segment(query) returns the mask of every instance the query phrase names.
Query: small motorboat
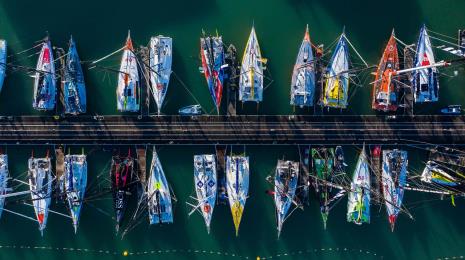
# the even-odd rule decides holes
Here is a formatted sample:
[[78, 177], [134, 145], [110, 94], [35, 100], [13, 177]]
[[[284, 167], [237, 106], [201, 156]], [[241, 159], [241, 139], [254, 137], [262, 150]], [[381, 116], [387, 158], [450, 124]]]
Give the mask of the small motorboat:
[[194, 105], [190, 105], [185, 107], [180, 108], [178, 112], [179, 112], [180, 115], [188, 116], [193, 115], [199, 115], [203, 114], [202, 107], [198, 104]]
[[444, 114], [458, 115], [462, 113], [461, 105], [450, 105], [440, 110], [441, 113]]

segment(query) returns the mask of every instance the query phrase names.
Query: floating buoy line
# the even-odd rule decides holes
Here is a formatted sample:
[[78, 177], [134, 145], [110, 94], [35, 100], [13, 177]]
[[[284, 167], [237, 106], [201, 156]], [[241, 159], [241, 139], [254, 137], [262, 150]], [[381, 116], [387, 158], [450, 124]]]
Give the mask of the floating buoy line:
[[[0, 251], [7, 249], [16, 250], [50, 251], [53, 251], [63, 253], [83, 253], [88, 254], [111, 255], [117, 256], [120, 255], [125, 257], [130, 256], [159, 255], [176, 254], [187, 255], [220, 256], [232, 258], [247, 259], [254, 259], [261, 260], [279, 258], [290, 257], [315, 255], [345, 253], [353, 255], [366, 256], [371, 256], [375, 258], [383, 259], [384, 257], [373, 251], [364, 249], [361, 249], [333, 247], [327, 247], [286, 252], [277, 253], [272, 255], [263, 256], [259, 255], [255, 256], [247, 256], [235, 253], [211, 250], [191, 249], [162, 249], [138, 251], [133, 251], [125, 250], [121, 251], [97, 249], [66, 247], [39, 246], [17, 245], [0, 245]], [[463, 259], [464, 255], [457, 257], [452, 257], [438, 258], [438, 260], [455, 259]]]

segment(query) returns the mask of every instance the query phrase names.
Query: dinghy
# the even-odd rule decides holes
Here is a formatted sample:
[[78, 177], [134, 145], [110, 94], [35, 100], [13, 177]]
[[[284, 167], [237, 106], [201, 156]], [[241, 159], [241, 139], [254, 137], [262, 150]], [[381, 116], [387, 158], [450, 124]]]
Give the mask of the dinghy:
[[264, 69], [264, 60], [261, 55], [260, 49], [254, 27], [253, 26], [245, 49], [240, 72], [239, 85], [239, 100], [243, 102], [251, 101], [260, 102], [263, 100], [263, 89], [264, 77], [263, 73]]
[[173, 223], [173, 216], [171, 196], [170, 189], [157, 153], [154, 147], [149, 178], [147, 188], [149, 220], [150, 224], [166, 224]]
[[326, 107], [337, 108], [346, 108], [348, 104], [349, 82], [349, 47], [345, 33], [342, 33], [339, 39], [336, 47], [331, 58], [324, 77], [324, 81], [322, 97], [322, 105]]
[[246, 200], [248, 196], [249, 184], [249, 157], [243, 156], [227, 156], [226, 161], [226, 184], [227, 188], [228, 200], [230, 206], [234, 224], [236, 233], [236, 236], [238, 236], [239, 228], [245, 206]]
[[8, 188], [9, 171], [8, 168], [8, 156], [5, 154], [0, 154], [0, 220], [1, 218], [5, 202], [5, 197], [2, 196], [5, 195], [9, 192], [10, 192], [10, 188]]
[[364, 146], [358, 158], [356, 166], [353, 175], [348, 198], [347, 217], [347, 221], [360, 225], [364, 223], [370, 223], [370, 170], [366, 152]]
[[150, 70], [149, 68], [150, 84], [151, 92], [155, 101], [157, 105], [158, 114], [160, 114], [162, 106], [167, 92], [170, 79], [172, 62], [172, 38], [159, 35], [151, 38], [150, 43], [149, 62]]
[[[431, 68], [419, 69], [414, 71], [412, 77], [412, 82], [414, 97], [416, 103], [430, 102], [434, 102], [438, 101], [439, 87], [438, 75], [438, 71], [437, 67], [429, 67]], [[435, 64], [435, 59], [430, 39], [428, 35], [427, 30], [425, 25], [423, 25], [420, 31], [419, 39], [418, 39], [416, 51], [414, 66], [417, 67], [429, 66], [430, 65]]]
[[48, 38], [42, 43], [42, 46], [36, 68], [33, 97], [33, 108], [40, 111], [46, 111], [55, 109], [56, 99], [56, 83], [55, 68], [52, 47], [51, 43]]
[[37, 158], [31, 157], [28, 161], [28, 178], [30, 191], [31, 195], [32, 203], [39, 226], [39, 229], [42, 235], [47, 223], [49, 208], [51, 203], [52, 183], [53, 181], [51, 171], [51, 162], [48, 156], [44, 158]]
[[66, 58], [66, 62], [64, 78], [64, 93], [65, 113], [74, 115], [81, 114], [86, 112], [86, 91], [83, 73], [79, 57], [77, 51], [75, 43], [72, 36], [69, 43], [69, 48], [68, 53]]
[[124, 218], [125, 213], [127, 206], [130, 193], [131, 189], [131, 185], [134, 174], [134, 159], [130, 156], [130, 149], [127, 157], [122, 157], [118, 155], [112, 157], [111, 169], [110, 171], [111, 189], [113, 198], [113, 202], [115, 214], [116, 226], [116, 232], [118, 232]]
[[5, 40], [1, 39], [0, 40], [0, 92], [1, 92], [4, 80], [6, 73], [7, 52], [7, 43]]
[[309, 34], [308, 24], [307, 26], [305, 35], [300, 47], [296, 62], [293, 70], [291, 86], [291, 97], [290, 104], [294, 106], [304, 107], [305, 106], [313, 106], [314, 102], [315, 84], [315, 61]]
[[215, 156], [210, 154], [206, 154], [202, 155], [194, 155], [194, 182], [196, 193], [198, 206], [197, 204], [196, 207], [201, 213], [204, 219], [207, 228], [207, 232], [210, 233], [210, 225], [214, 208], [215, 206], [217, 195], [217, 180], [216, 163]]
[[203, 112], [201, 106], [198, 104], [194, 105], [190, 105], [185, 107], [180, 108], [178, 112], [180, 115], [185, 116], [201, 115]]
[[398, 99], [397, 92], [398, 84], [396, 78], [393, 77], [395, 73], [399, 70], [399, 60], [396, 40], [395, 38], [394, 29], [386, 47], [384, 51], [376, 72], [375, 79], [373, 84], [372, 99], [372, 109], [387, 112], [392, 111], [396, 111], [398, 107]]
[[204, 33], [204, 37], [200, 38], [200, 52], [202, 63], [202, 71], [206, 79], [210, 93], [212, 98], [218, 114], [220, 108], [223, 89], [224, 73], [224, 68], [228, 66], [225, 63], [225, 57], [223, 45], [222, 38], [221, 36], [210, 36], [206, 37]]
[[278, 238], [279, 238], [282, 228], [284, 222], [288, 216], [289, 210], [294, 202], [294, 197], [296, 192], [299, 175], [299, 162], [278, 160], [275, 174], [274, 183], [275, 192], [274, 193], [274, 198], [276, 209], [277, 222]]
[[75, 233], [77, 232], [81, 210], [86, 189], [87, 183], [87, 166], [86, 155], [82, 154], [83, 155], [66, 155], [64, 159], [64, 165], [65, 169], [63, 177], [64, 179], [64, 191], [66, 195], [66, 200], [67, 200], [71, 218], [72, 220]]
[[122, 57], [120, 69], [118, 75], [118, 83], [116, 91], [117, 101], [117, 110], [121, 112], [138, 112], [140, 107], [140, 85], [138, 68], [137, 59], [135, 55], [132, 41], [130, 35], [129, 31]]
[[405, 151], [395, 149], [393, 150], [383, 150], [382, 175], [382, 190], [388, 216], [388, 219], [393, 232], [398, 215], [401, 210], [404, 191], [404, 187], [406, 183], [407, 175], [407, 164], [408, 166], [407, 152]]

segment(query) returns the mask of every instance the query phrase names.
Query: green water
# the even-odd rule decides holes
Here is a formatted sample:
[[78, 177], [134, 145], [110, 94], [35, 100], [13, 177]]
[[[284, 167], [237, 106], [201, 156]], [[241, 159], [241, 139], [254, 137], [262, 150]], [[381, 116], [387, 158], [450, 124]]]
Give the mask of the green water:
[[[420, 201], [435, 199], [431, 196], [406, 193], [405, 202], [413, 207], [414, 222], [403, 215], [399, 217], [395, 233], [391, 233], [384, 210], [373, 207], [371, 224], [359, 227], [345, 222], [346, 199], [342, 201], [331, 211], [327, 230], [323, 230], [317, 202], [314, 197], [305, 211], [297, 211], [285, 224], [280, 240], [276, 239], [273, 201], [264, 192], [269, 187], [264, 178], [272, 172], [278, 158], [298, 159], [296, 148], [289, 146], [252, 146], [246, 148], [251, 160], [250, 197], [247, 202], [239, 237], [235, 238], [229, 208], [221, 206], [215, 208], [211, 234], [207, 235], [202, 218], [198, 215], [187, 217], [186, 199], [193, 194], [192, 157], [195, 152], [214, 152], [214, 147], [202, 146], [196, 147], [164, 146], [158, 148], [164, 169], [179, 201], [175, 206], [175, 224], [161, 227], [150, 227], [145, 222], [123, 239], [115, 237], [112, 219], [89, 205], [83, 209], [80, 228], [75, 237], [69, 219], [54, 215], [50, 216], [45, 234], [42, 239], [34, 222], [4, 213], [0, 222], [0, 245], [17, 248], [0, 248], [0, 259], [28, 258], [43, 259], [110, 259], [120, 257], [123, 251], [148, 253], [146, 259], [229, 259], [262, 257], [332, 259], [373, 259], [382, 256], [386, 259], [432, 259], [447, 256], [459, 256], [465, 254], [465, 228], [462, 224], [464, 200], [456, 200], [457, 207], [452, 207], [449, 201], [436, 201], [425, 204], [414, 204]], [[414, 42], [423, 21], [433, 30], [455, 37], [458, 28], [465, 28], [465, 2], [424, 0], [375, 3], [371, 1], [305, 1], [301, 0], [235, 1], [104, 1], [14, 1], [0, 0], [0, 37], [8, 40], [10, 53], [16, 53], [32, 46], [49, 32], [54, 45], [65, 47], [71, 33], [77, 42], [81, 60], [94, 60], [122, 47], [129, 28], [136, 45], [146, 45], [151, 35], [163, 34], [174, 38], [173, 68], [206, 110], [212, 110], [213, 106], [204, 78], [198, 71], [199, 36], [202, 28], [209, 32], [220, 31], [226, 43], [233, 43], [241, 55], [253, 22], [256, 28], [263, 55], [268, 58], [268, 71], [274, 82], [265, 92], [259, 114], [288, 114], [292, 112], [289, 102], [289, 85], [293, 63], [307, 23], [314, 42], [329, 45], [338, 36], [345, 24], [348, 37], [370, 64], [376, 64], [393, 27], [398, 37], [409, 43]], [[20, 72], [9, 73], [0, 96], [0, 115], [41, 114], [32, 110], [32, 79]], [[117, 76], [94, 69], [86, 72], [89, 112], [103, 114], [116, 114], [115, 88]], [[442, 77], [439, 103], [416, 107], [416, 113], [428, 113], [448, 104], [465, 104], [463, 68], [456, 78]], [[54, 147], [10, 147], [3, 147], [10, 156], [10, 170], [13, 176], [23, 176], [32, 148], [37, 156]], [[179, 82], [172, 79], [163, 111], [168, 114], [175, 113], [180, 106], [196, 103]], [[103, 172], [112, 154], [93, 147], [87, 147], [90, 182]], [[371, 114], [368, 84], [356, 90], [346, 114]], [[410, 173], [419, 173], [426, 155], [425, 151], [410, 151]], [[93, 202], [94, 206], [111, 213], [111, 201], [107, 199]], [[345, 147], [351, 171], [356, 153], [354, 147]], [[32, 209], [22, 205], [8, 205], [8, 209], [14, 209], [32, 216]], [[117, 55], [105, 61], [106, 66], [117, 67], [120, 57]], [[246, 106], [238, 113], [256, 113], [255, 104]], [[35, 59], [21, 59], [21, 64], [35, 67]], [[92, 252], [72, 251], [65, 248], [97, 250]], [[54, 204], [53, 209], [64, 211], [63, 206]], [[34, 246], [52, 249], [19, 248]]]

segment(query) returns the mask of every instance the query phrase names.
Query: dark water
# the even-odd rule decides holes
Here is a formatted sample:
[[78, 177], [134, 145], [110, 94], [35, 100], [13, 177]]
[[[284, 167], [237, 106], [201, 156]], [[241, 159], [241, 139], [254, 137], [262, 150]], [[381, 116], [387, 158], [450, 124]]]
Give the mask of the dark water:
[[[268, 257], [283, 259], [299, 258], [332, 259], [375, 259], [381, 256], [387, 259], [432, 259], [465, 254], [465, 228], [461, 222], [465, 213], [463, 200], [456, 200], [457, 207], [452, 207], [449, 201], [438, 201], [436, 197], [406, 192], [405, 199], [415, 217], [414, 222], [404, 215], [400, 216], [394, 234], [390, 231], [384, 209], [373, 205], [372, 224], [359, 227], [345, 222], [346, 198], [331, 211], [327, 230], [323, 230], [317, 202], [314, 197], [305, 211], [297, 211], [286, 223], [280, 240], [276, 239], [273, 201], [263, 192], [270, 187], [264, 177], [271, 174], [278, 158], [298, 159], [296, 146], [251, 146], [246, 148], [251, 160], [250, 197], [247, 202], [239, 237], [235, 238], [229, 208], [222, 206], [215, 208], [211, 234], [207, 235], [203, 220], [198, 214], [188, 218], [185, 202], [193, 193], [192, 160], [193, 153], [214, 152], [214, 146], [162, 146], [158, 149], [164, 169], [178, 199], [175, 209], [175, 224], [161, 227], [150, 227], [145, 222], [123, 239], [115, 237], [112, 219], [93, 207], [111, 213], [111, 201], [105, 198], [84, 207], [78, 234], [74, 236], [70, 220], [51, 214], [43, 239], [34, 222], [4, 213], [0, 222], [0, 259], [28, 258], [43, 259], [110, 259], [120, 257], [124, 250], [134, 253], [148, 253], [140, 256], [149, 259], [226, 259]], [[371, 1], [305, 1], [301, 0], [237, 1], [83, 1], [75, 2], [51, 1], [4, 1], [0, 2], [0, 37], [8, 40], [10, 53], [16, 53], [32, 46], [49, 32], [54, 45], [65, 47], [70, 35], [74, 36], [82, 60], [94, 60], [122, 47], [129, 28], [136, 45], [146, 45], [151, 35], [163, 34], [173, 37], [174, 54], [173, 69], [208, 112], [213, 106], [204, 78], [198, 71], [199, 36], [202, 28], [212, 33], [218, 30], [226, 43], [235, 43], [240, 57], [252, 25], [255, 24], [263, 55], [269, 59], [268, 72], [274, 82], [266, 90], [259, 114], [287, 114], [292, 112], [289, 102], [289, 86], [293, 63], [307, 23], [314, 42], [329, 45], [340, 33], [344, 25], [348, 36], [369, 64], [376, 64], [393, 27], [398, 37], [408, 43], [415, 42], [420, 25], [424, 22], [433, 30], [455, 37], [458, 28], [465, 27], [465, 1], [395, 1], [375, 3]], [[0, 111], [1, 115], [41, 114], [32, 110], [32, 79], [21, 72], [9, 73], [0, 96]], [[89, 111], [101, 114], [116, 114], [115, 92], [116, 75], [94, 69], [86, 72]], [[448, 104], [465, 104], [463, 68], [455, 78], [441, 77], [440, 103], [416, 107], [416, 113], [428, 113]], [[23, 177], [32, 148], [39, 155], [54, 147], [10, 147], [2, 147], [10, 156], [10, 170], [13, 176]], [[177, 80], [172, 79], [163, 111], [168, 114], [175, 113], [180, 106], [195, 103], [194, 99]], [[90, 182], [98, 175], [107, 176], [106, 167], [112, 154], [95, 147], [87, 147]], [[369, 78], [365, 85], [355, 90], [347, 114], [371, 114]], [[407, 148], [409, 152], [410, 174], [418, 174], [426, 157], [425, 151]], [[352, 171], [356, 153], [356, 147], [345, 147], [348, 162]], [[11, 204], [6, 207], [31, 215], [33, 210], [26, 206]], [[117, 55], [105, 61], [106, 66], [117, 67], [121, 56]], [[21, 64], [35, 67], [35, 59], [22, 56]], [[245, 105], [241, 113], [256, 113], [256, 105]], [[64, 211], [63, 205], [55, 204], [52, 209]], [[81, 147], [72, 147], [77, 153]]]

